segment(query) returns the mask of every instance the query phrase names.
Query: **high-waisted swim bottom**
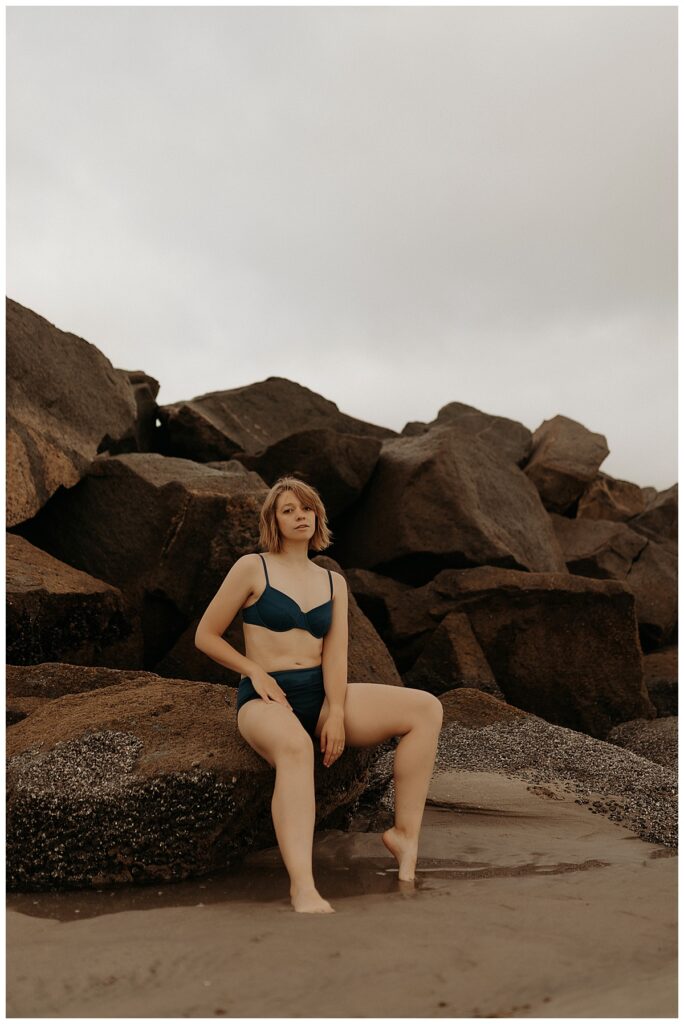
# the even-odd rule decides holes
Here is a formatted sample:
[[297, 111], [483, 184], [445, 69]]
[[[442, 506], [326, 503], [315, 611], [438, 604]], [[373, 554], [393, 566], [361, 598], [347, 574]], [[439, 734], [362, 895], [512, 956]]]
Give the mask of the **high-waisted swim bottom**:
[[[284, 692], [295, 714], [311, 737], [315, 738], [315, 729], [325, 697], [322, 667], [316, 666], [273, 671], [267, 673], [275, 679]], [[237, 712], [249, 700], [261, 698], [255, 689], [249, 677], [242, 677], [239, 682], [237, 696]]]

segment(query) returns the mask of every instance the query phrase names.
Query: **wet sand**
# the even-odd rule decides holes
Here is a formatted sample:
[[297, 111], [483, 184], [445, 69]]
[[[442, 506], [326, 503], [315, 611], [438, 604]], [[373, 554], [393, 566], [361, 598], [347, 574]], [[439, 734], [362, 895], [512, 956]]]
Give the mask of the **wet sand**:
[[172, 885], [58, 893], [10, 893], [7, 899], [7, 1015], [11, 1017], [388, 1017], [677, 1017], [677, 858], [671, 848], [642, 841], [633, 833], [578, 804], [561, 784], [536, 785], [486, 772], [452, 772], [433, 778], [422, 831], [417, 883], [402, 883], [378, 833], [317, 833], [314, 849], [316, 882], [337, 913], [324, 915], [295, 914], [288, 904], [288, 879], [276, 848], [252, 855], [238, 872]]

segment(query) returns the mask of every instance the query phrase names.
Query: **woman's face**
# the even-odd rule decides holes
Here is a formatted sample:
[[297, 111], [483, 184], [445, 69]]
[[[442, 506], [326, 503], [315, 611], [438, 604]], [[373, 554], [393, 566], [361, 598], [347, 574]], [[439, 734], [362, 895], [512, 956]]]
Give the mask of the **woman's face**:
[[284, 491], [278, 498], [276, 504], [276, 519], [282, 536], [289, 539], [310, 539], [313, 535], [315, 527], [315, 512], [313, 506], [306, 501], [300, 501], [292, 491]]

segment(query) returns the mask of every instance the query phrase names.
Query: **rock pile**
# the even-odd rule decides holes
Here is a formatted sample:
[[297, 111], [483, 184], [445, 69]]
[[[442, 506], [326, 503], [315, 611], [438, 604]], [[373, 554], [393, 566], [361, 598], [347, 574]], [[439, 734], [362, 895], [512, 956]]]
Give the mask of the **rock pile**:
[[[332, 401], [279, 376], [161, 407], [156, 401], [160, 385], [143, 371], [115, 369], [97, 348], [8, 299], [7, 310], [7, 419], [8, 885], [25, 888], [182, 878], [230, 862], [251, 845], [274, 841], [268, 812], [270, 768], [241, 740], [233, 721], [236, 674], [214, 663], [193, 646], [196, 624], [236, 558], [258, 549], [258, 514], [269, 487], [283, 473], [296, 475], [317, 487], [328, 511], [334, 544], [314, 561], [345, 574], [350, 592], [349, 681], [420, 687], [447, 699], [455, 692], [475, 689], [484, 701], [648, 755], [655, 733], [637, 736], [653, 719], [677, 714], [677, 484], [661, 492], [612, 478], [599, 469], [609, 450], [605, 438], [560, 414], [534, 429], [454, 401], [443, 407], [431, 423], [409, 422], [401, 433], [345, 415]], [[335, 776], [317, 776], [320, 822], [343, 821], [371, 785], [372, 754], [347, 749]], [[227, 628], [224, 639], [244, 653], [239, 620]]]

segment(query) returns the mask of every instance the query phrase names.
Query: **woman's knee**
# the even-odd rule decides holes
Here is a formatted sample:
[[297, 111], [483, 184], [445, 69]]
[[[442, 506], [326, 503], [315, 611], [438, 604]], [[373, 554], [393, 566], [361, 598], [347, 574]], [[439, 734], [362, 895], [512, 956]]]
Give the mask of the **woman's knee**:
[[275, 769], [279, 761], [298, 759], [313, 758], [313, 745], [306, 731], [290, 710], [272, 703], [268, 704], [255, 701], [248, 702], [238, 714], [238, 730], [245, 741]]
[[418, 709], [422, 720], [427, 722], [439, 731], [441, 729], [443, 721], [443, 706], [440, 700], [434, 695], [426, 691], [419, 691], [420, 695]]
[[313, 744], [311, 738], [301, 724], [296, 720], [291, 727], [283, 731], [273, 752], [276, 762], [296, 760], [313, 761]]

